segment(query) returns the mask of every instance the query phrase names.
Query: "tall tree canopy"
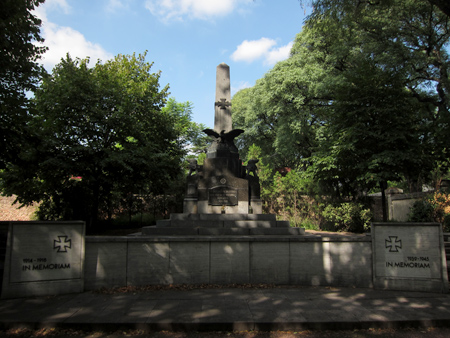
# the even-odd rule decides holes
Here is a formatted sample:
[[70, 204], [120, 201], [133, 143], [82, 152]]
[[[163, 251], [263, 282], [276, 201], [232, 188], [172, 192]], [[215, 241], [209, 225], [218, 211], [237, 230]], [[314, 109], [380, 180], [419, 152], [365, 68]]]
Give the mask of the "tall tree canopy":
[[448, 16], [450, 16], [450, 3], [446, 0], [429, 0], [430, 3], [437, 6], [438, 7]]
[[273, 156], [275, 166], [288, 166], [308, 171], [339, 196], [356, 196], [362, 191], [389, 180], [407, 179], [413, 185], [419, 185], [438, 160], [446, 159], [444, 150], [448, 148], [449, 89], [450, 85], [448, 73], [450, 61], [446, 48], [450, 37], [449, 17], [425, 0], [393, 0], [376, 2], [345, 0], [318, 0], [314, 2], [314, 10], [296, 39], [289, 59], [278, 63], [252, 88], [236, 94], [232, 101], [236, 126], [250, 131], [244, 142], [255, 143], [269, 156]]
[[[177, 118], [161, 111], [166, 101], [168, 87], [160, 89], [159, 80], [160, 74], [151, 72], [152, 64], [145, 61], [145, 55], [119, 56], [103, 64], [99, 62], [92, 68], [88, 67], [89, 59], [73, 59], [68, 56], [55, 67], [52, 74], [45, 76], [40, 87], [36, 92], [33, 108], [30, 112], [31, 119], [30, 124], [39, 142], [37, 146], [22, 149], [19, 155], [25, 165], [9, 165], [2, 175], [4, 188], [7, 193], [17, 194], [20, 202], [26, 203], [41, 201], [41, 214], [48, 219], [84, 219], [90, 224], [94, 224], [100, 210], [107, 212], [116, 197], [147, 190], [157, 193], [163, 191], [169, 181], [179, 174], [182, 149], [176, 128]], [[82, 181], [72, 179], [80, 176]]]
[[27, 122], [27, 103], [26, 92], [33, 90], [39, 79], [41, 68], [36, 62], [46, 48], [34, 46], [33, 41], [43, 41], [40, 35], [40, 29], [41, 21], [32, 14], [32, 10], [45, 0], [1, 0], [0, 5], [0, 168], [4, 167], [8, 161], [14, 160], [17, 151], [25, 141], [23, 129]]
[[191, 102], [177, 102], [175, 98], [171, 97], [168, 100], [165, 106], [162, 110], [163, 112], [172, 116], [175, 120], [175, 128], [179, 136], [180, 141], [185, 148], [187, 154], [196, 155], [206, 151], [210, 139], [207, 135], [203, 133], [203, 130], [207, 128], [203, 123], [197, 123], [192, 121], [193, 105]]

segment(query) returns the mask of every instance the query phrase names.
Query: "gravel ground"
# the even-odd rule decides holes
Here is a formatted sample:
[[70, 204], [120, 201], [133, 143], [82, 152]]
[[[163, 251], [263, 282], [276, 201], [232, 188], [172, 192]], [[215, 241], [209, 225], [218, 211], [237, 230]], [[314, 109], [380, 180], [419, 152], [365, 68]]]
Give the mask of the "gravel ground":
[[296, 332], [290, 331], [273, 331], [269, 332], [251, 331], [227, 332], [170, 332], [166, 331], [146, 333], [139, 331], [129, 331], [101, 332], [103, 331], [90, 332], [71, 330], [48, 329], [34, 330], [20, 329], [4, 331], [0, 331], [0, 338], [13, 337], [19, 338], [24, 337], [41, 337], [58, 338], [62, 337], [81, 338], [112, 338], [127, 337], [142, 338], [146, 337], [157, 338], [253, 338], [343, 338], [383, 338], [387, 337], [406, 338], [419, 338], [423, 337], [444, 338], [450, 337], [450, 328], [424, 328], [422, 329], [377, 329], [346, 331], [300, 331]]

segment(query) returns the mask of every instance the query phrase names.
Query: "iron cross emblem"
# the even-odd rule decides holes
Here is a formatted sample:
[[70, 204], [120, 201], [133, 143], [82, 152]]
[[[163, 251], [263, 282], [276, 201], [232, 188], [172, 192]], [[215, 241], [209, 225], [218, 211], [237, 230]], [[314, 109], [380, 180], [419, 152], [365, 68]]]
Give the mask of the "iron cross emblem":
[[402, 248], [402, 241], [397, 238], [399, 237], [395, 236], [389, 236], [389, 239], [386, 239], [385, 242], [385, 248], [389, 248], [389, 252], [399, 252], [399, 250], [397, 250]]
[[57, 252], [60, 253], [64, 252], [68, 252], [67, 249], [71, 249], [71, 239], [68, 239], [68, 236], [64, 236], [56, 236], [58, 237], [57, 241], [55, 238], [54, 243], [54, 249], [57, 249]]
[[220, 109], [227, 109], [225, 108], [231, 106], [231, 103], [226, 101], [226, 98], [221, 98], [220, 101], [216, 102], [215, 103], [216, 106], [219, 106]]

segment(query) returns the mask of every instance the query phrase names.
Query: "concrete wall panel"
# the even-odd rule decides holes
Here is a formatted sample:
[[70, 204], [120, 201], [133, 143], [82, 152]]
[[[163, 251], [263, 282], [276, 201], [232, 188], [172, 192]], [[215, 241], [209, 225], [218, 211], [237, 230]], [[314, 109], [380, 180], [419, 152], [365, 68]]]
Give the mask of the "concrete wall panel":
[[94, 290], [103, 287], [116, 287], [126, 285], [127, 277], [127, 242], [110, 242], [103, 241], [99, 242], [90, 242], [86, 245], [85, 268], [85, 290]]
[[170, 266], [169, 270], [175, 284], [196, 284], [209, 283], [209, 271], [210, 241], [192, 241], [190, 242], [170, 242]]
[[148, 241], [150, 242], [141, 241], [135, 242], [128, 242], [128, 256], [127, 260], [128, 264], [127, 273], [127, 285], [134, 285], [157, 284], [171, 284], [173, 281], [170, 271], [170, 248], [169, 243], [165, 242], [161, 243]]
[[312, 285], [316, 286], [321, 285], [330, 285], [332, 279], [329, 258], [323, 255], [329, 250], [329, 242], [316, 241], [318, 242], [292, 242], [290, 245], [290, 284], [308, 285]]
[[251, 283], [262, 283], [285, 284], [289, 284], [289, 241], [266, 242], [262, 241], [263, 242], [251, 242], [250, 247], [250, 277]]
[[213, 284], [226, 284], [239, 283], [237, 284], [249, 283], [249, 242], [211, 242], [211, 259], [210, 282]]

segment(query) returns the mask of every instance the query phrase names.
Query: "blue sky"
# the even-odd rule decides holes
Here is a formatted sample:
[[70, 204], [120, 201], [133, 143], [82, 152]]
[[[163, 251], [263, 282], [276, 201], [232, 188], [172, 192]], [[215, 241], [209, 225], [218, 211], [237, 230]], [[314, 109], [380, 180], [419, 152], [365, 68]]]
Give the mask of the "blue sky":
[[214, 121], [215, 77], [216, 66], [224, 61], [230, 66], [232, 94], [245, 87], [250, 87], [279, 61], [288, 57], [291, 44], [301, 29], [305, 15], [311, 8], [304, 8], [298, 0], [76, 0], [47, 0], [44, 4], [38, 7], [35, 14], [43, 20], [41, 32], [49, 49], [41, 61], [49, 72], [67, 52], [73, 57], [90, 57], [92, 66], [99, 59], [105, 61], [119, 54], [143, 53], [148, 50], [147, 61], [154, 62], [152, 70], [162, 72], [160, 82], [162, 87], [169, 83], [171, 95], [179, 102], [189, 101], [193, 103], [193, 121], [213, 127]]

